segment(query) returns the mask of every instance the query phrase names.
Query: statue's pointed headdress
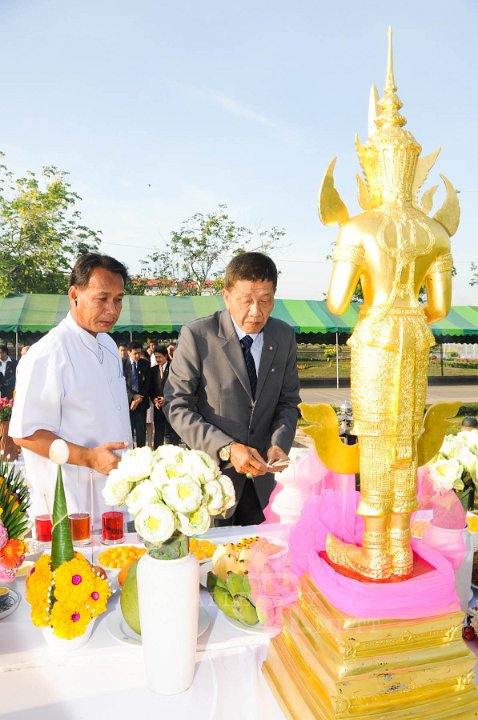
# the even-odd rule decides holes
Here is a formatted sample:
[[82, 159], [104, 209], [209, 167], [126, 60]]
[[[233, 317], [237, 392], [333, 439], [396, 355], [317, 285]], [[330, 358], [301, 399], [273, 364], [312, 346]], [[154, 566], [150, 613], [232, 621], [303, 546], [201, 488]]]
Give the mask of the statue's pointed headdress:
[[421, 147], [412, 134], [403, 128], [407, 121], [399, 112], [403, 105], [397, 94], [393, 70], [392, 37], [391, 28], [389, 28], [389, 38], [387, 66], [383, 97], [377, 103], [377, 113], [374, 119], [376, 129], [363, 146], [356, 137], [357, 152], [366, 180], [370, 205], [375, 206], [381, 203], [384, 198], [402, 200], [411, 198], [415, 170]]

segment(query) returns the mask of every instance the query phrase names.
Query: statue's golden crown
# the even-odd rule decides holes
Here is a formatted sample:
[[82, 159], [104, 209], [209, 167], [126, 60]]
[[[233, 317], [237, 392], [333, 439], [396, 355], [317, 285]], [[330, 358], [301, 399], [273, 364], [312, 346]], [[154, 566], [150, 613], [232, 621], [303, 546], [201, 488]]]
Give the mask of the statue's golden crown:
[[356, 137], [357, 152], [366, 180], [370, 204], [373, 208], [382, 202], [393, 201], [411, 201], [413, 182], [418, 158], [421, 152], [421, 147], [412, 134], [403, 128], [407, 119], [399, 113], [402, 103], [396, 92], [393, 70], [391, 32], [389, 28], [389, 44], [387, 70], [383, 98], [377, 102], [378, 113], [375, 119], [377, 129], [363, 146]]

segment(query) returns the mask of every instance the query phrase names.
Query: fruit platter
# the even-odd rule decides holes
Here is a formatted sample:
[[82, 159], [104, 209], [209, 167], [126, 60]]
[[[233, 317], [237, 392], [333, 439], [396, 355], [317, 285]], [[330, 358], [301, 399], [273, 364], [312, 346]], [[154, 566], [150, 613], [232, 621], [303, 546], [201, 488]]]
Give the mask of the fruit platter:
[[253, 554], [256, 563], [258, 558], [262, 558], [264, 565], [271, 559], [279, 559], [285, 557], [288, 552], [288, 545], [283, 539], [256, 536], [239, 539], [236, 543], [219, 544], [212, 555], [211, 562], [206, 578], [206, 587], [217, 606], [233, 624], [247, 630], [254, 630], [263, 633], [267, 618], [260, 603], [255, 601], [249, 573], [249, 564]]

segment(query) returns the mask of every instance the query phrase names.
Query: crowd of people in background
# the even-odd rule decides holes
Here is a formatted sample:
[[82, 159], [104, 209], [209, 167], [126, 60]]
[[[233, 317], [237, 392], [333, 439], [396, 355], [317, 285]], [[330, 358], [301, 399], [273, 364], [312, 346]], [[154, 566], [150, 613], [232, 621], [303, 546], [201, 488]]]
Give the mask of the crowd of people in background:
[[5, 344], [0, 344], [0, 397], [6, 397], [9, 401], [13, 398], [16, 382], [16, 374], [18, 365], [22, 358], [26, 354], [30, 347], [29, 345], [24, 345], [21, 350], [18, 362], [10, 356], [8, 346]]
[[154, 449], [163, 444], [179, 444], [181, 439], [167, 421], [163, 412], [164, 390], [176, 346], [176, 342], [171, 342], [167, 345], [150, 341], [146, 348], [138, 340], [127, 343], [119, 343], [118, 350], [122, 363], [127, 392], [131, 425], [133, 440], [138, 447], [148, 445]]

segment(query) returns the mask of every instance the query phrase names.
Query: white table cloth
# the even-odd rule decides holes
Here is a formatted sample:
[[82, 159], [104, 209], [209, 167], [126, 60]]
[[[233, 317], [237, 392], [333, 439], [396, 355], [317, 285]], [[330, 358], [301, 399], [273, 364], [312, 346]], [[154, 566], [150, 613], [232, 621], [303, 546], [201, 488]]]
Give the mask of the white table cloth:
[[[111, 720], [131, 720], [138, 717], [165, 720], [279, 720], [284, 718], [261, 672], [261, 666], [266, 657], [269, 640], [268, 635], [244, 632], [232, 626], [216, 607], [206, 591], [201, 589], [201, 605], [207, 609], [211, 622], [208, 629], [198, 640], [196, 671], [192, 687], [185, 693], [169, 697], [156, 695], [147, 689], [145, 682], [142, 647], [123, 644], [114, 639], [108, 629], [108, 614], [119, 611], [119, 592], [109, 600], [108, 611], [97, 620], [91, 638], [85, 646], [66, 655], [55, 654], [46, 646], [41, 630], [33, 626], [30, 619], [30, 606], [23, 596], [18, 609], [0, 621], [0, 717], [10, 720], [95, 720], [102, 717]], [[213, 536], [256, 534], [256, 528], [218, 528], [212, 532]], [[11, 587], [23, 593], [25, 581], [17, 578]], [[266, 534], [281, 534], [275, 525]], [[82, 548], [88, 558], [90, 550]]]
[[[267, 655], [269, 640], [268, 635], [241, 631], [233, 626], [216, 607], [206, 591], [201, 589], [201, 603], [208, 613], [211, 621], [208, 629], [198, 640], [196, 671], [192, 687], [185, 693], [169, 697], [156, 695], [147, 689], [145, 683], [142, 647], [120, 644], [108, 631], [109, 614], [119, 612], [119, 592], [109, 602], [108, 611], [97, 620], [91, 639], [84, 647], [66, 655], [54, 654], [46, 645], [41, 631], [33, 626], [30, 619], [30, 606], [23, 597], [16, 611], [0, 621], [0, 717], [10, 720], [95, 720], [100, 717], [109, 720], [133, 720], [138, 717], [159, 720], [284, 720], [284, 716], [261, 672], [261, 666]], [[241, 528], [218, 528], [207, 534], [213, 541], [231, 536], [258, 534], [258, 527]], [[260, 532], [268, 535], [283, 536], [285, 528], [277, 525], [260, 528]], [[23, 594], [25, 580], [17, 579], [11, 586]], [[475, 641], [470, 646], [476, 654], [478, 645]], [[83, 548], [83, 552], [90, 558], [91, 549]], [[474, 596], [478, 603], [478, 591]]]

